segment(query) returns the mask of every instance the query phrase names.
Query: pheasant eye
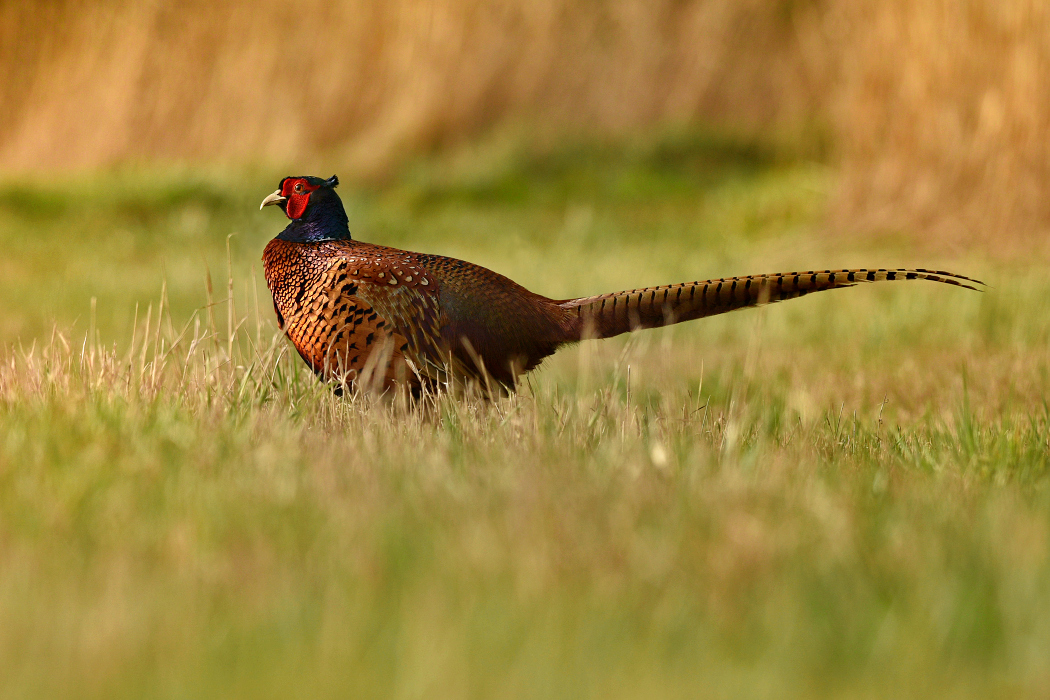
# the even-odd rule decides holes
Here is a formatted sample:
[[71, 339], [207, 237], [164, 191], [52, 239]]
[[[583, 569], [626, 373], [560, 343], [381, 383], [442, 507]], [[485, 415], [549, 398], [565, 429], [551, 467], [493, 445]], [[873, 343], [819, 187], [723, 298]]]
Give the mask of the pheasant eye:
[[303, 187], [302, 183], [296, 183], [293, 189], [297, 193], [302, 193], [303, 189]]

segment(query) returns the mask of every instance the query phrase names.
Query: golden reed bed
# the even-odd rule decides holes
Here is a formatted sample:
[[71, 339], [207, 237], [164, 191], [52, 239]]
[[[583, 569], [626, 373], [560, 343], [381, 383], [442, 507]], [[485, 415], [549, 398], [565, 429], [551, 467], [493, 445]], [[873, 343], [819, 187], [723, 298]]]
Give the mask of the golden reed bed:
[[840, 230], [898, 229], [932, 231], [955, 240], [1034, 239], [1050, 220], [1050, 198], [1043, 196], [1050, 177], [1050, 105], [1046, 99], [1050, 60], [1049, 10], [1034, 0], [814, 2], [626, 0], [622, 2], [423, 0], [341, 2], [306, 0], [296, 3], [115, 2], [25, 2], [0, 4], [0, 167], [8, 174], [159, 161], [289, 164], [338, 163], [341, 172], [380, 173], [410, 154], [443, 147], [503, 128], [527, 128], [531, 140], [577, 134], [615, 135], [667, 124], [709, 124], [832, 160], [844, 173], [831, 220]]

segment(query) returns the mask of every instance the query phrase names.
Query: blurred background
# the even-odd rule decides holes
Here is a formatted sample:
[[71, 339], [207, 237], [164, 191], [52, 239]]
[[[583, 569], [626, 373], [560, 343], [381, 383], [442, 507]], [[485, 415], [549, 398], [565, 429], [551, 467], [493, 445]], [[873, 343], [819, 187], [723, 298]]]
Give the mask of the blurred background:
[[612, 3], [583, 0], [383, 0], [226, 3], [10, 0], [0, 4], [0, 165], [6, 175], [59, 173], [149, 163], [264, 165], [295, 172], [327, 166], [345, 177], [387, 177], [409, 158], [508, 133], [531, 148], [575, 138], [615, 139], [659, 128], [701, 127], [831, 165], [838, 174], [826, 221], [855, 235], [894, 229], [949, 245], [1041, 239], [1050, 220], [1050, 100], [1050, 7], [1036, 0], [851, 0], [618, 0]]
[[[0, 0], [0, 698], [377, 697], [698, 698], [1050, 697], [1050, 275], [1050, 3], [1034, 0], [186, 0]], [[490, 407], [452, 399], [418, 417], [330, 395], [280, 338], [260, 269], [263, 246], [287, 224], [278, 209], [257, 207], [285, 175], [337, 175], [355, 239], [474, 261], [555, 299], [730, 275], [847, 267], [925, 267], [951, 270], [989, 282], [987, 294], [920, 282], [853, 289], [566, 349], [535, 372], [519, 395]]]

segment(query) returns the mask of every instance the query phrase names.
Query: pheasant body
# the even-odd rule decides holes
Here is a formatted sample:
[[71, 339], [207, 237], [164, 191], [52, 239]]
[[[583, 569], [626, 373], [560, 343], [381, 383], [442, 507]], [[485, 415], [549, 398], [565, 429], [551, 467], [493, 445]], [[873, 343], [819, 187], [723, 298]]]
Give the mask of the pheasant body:
[[372, 354], [379, 351], [385, 386], [400, 380], [418, 386], [463, 378], [483, 379], [486, 373], [500, 385], [511, 386], [520, 372], [528, 371], [570, 339], [576, 314], [483, 267], [441, 256], [418, 254], [351, 240], [304, 243], [273, 239], [263, 252], [264, 269], [280, 325], [310, 367], [323, 378], [344, 378], [352, 381], [365, 371]]
[[351, 240], [341, 202], [333, 190], [338, 181], [303, 177], [282, 179], [281, 187], [262, 203], [281, 205], [293, 222], [263, 250], [264, 271], [280, 325], [307, 364], [322, 378], [351, 384], [363, 378], [373, 386], [407, 385], [414, 393], [452, 381], [474, 381], [508, 388], [561, 346], [588, 338], [606, 338], [636, 329], [666, 325], [865, 282], [924, 279], [970, 288], [974, 280], [943, 271], [846, 269], [748, 276], [652, 287], [576, 299], [554, 300], [534, 293], [491, 270], [454, 258], [410, 252]]

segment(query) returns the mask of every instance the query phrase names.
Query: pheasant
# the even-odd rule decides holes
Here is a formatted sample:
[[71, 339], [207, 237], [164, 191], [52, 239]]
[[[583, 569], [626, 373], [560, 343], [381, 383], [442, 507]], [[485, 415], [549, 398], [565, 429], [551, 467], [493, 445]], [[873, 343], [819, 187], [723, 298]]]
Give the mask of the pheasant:
[[847, 269], [744, 276], [649, 287], [574, 299], [554, 300], [541, 296], [486, 268], [453, 258], [394, 249], [351, 239], [344, 207], [335, 190], [339, 178], [285, 177], [260, 206], [278, 205], [292, 222], [264, 248], [264, 271], [279, 324], [303, 359], [322, 380], [349, 386], [359, 382], [385, 389], [404, 384], [415, 395], [455, 382], [476, 382], [484, 390], [511, 390], [519, 378], [561, 347], [588, 338], [607, 338], [637, 329], [676, 323], [866, 282], [922, 279], [973, 289], [979, 281], [948, 272], [919, 269]]

